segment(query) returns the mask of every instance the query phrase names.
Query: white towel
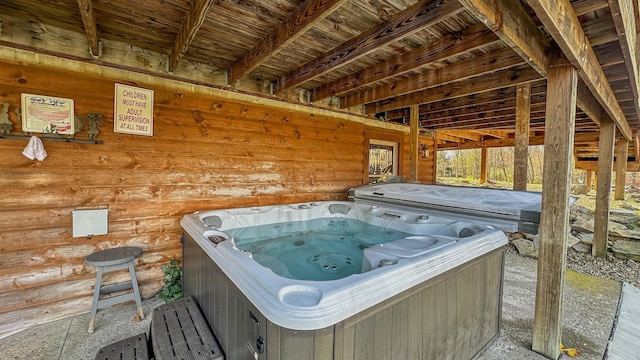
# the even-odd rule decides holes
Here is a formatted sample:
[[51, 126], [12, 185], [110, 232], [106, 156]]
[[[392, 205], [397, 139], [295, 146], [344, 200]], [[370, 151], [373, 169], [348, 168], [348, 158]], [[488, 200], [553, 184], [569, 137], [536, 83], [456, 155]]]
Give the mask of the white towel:
[[45, 149], [41, 139], [36, 136], [32, 136], [29, 141], [22, 153], [23, 155], [31, 160], [35, 158], [40, 161], [43, 161], [47, 157], [47, 153]]

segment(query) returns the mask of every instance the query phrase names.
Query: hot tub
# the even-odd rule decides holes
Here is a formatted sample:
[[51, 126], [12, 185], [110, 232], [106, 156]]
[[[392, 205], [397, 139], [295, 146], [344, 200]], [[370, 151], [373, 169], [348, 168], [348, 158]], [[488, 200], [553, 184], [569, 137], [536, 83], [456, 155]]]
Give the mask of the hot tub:
[[[384, 201], [358, 200], [353, 201], [333, 201], [219, 210], [199, 211], [182, 218], [184, 295], [196, 297], [228, 359], [399, 359], [472, 358], [499, 334], [503, 267], [503, 250], [508, 240], [502, 231], [487, 224], [486, 219], [458, 221], [459, 215], [435, 216], [427, 208], [403, 201], [401, 206], [392, 205], [388, 194]], [[253, 243], [268, 241], [271, 236], [283, 238], [290, 246], [279, 259], [262, 250], [273, 245], [250, 248]], [[337, 227], [359, 238], [349, 250], [341, 250], [344, 236], [335, 232]], [[310, 233], [327, 240], [327, 246], [313, 245], [309, 239], [299, 240], [300, 233]], [[392, 194], [391, 187], [364, 187], [365, 193]], [[332, 225], [324, 235], [311, 225], [315, 222]], [[305, 266], [319, 270], [312, 275], [295, 270]], [[383, 236], [364, 230], [363, 226], [378, 228]], [[307, 245], [312, 251], [304, 255], [299, 250]], [[328, 280], [319, 280], [323, 273], [328, 273]], [[368, 240], [362, 233], [379, 240]]]

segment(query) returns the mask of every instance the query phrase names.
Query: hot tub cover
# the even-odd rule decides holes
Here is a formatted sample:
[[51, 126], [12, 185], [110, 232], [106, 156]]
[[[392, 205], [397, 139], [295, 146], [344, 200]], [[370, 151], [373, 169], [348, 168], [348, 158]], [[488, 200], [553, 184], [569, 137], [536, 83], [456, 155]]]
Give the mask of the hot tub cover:
[[379, 183], [349, 189], [349, 197], [356, 202], [369, 202], [382, 203], [395, 206], [428, 209], [443, 217], [463, 218], [468, 221], [472, 221], [485, 225], [489, 224], [504, 231], [519, 231], [536, 234], [538, 230], [542, 197], [541, 193], [535, 192], [439, 185], [408, 183]]

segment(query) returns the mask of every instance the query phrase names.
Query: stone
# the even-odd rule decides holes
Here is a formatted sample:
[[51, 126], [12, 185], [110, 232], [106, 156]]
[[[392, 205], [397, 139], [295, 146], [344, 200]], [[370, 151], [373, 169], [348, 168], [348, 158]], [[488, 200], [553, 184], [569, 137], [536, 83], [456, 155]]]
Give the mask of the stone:
[[535, 258], [538, 256], [537, 251], [532, 241], [525, 239], [517, 239], [512, 241], [512, 242], [517, 249], [519, 254], [521, 255], [530, 257]]
[[580, 253], [589, 253], [589, 255], [592, 251], [592, 246], [581, 242], [580, 242], [576, 244], [571, 247], [576, 251]]
[[614, 242], [612, 249], [613, 255], [618, 258], [634, 260], [635, 261], [640, 261], [640, 242], [636, 241], [623, 240], [619, 240]]
[[631, 229], [611, 230], [611, 228], [609, 232], [610, 236], [611, 236], [619, 238], [636, 239], [640, 240], [640, 229], [637, 230]]
[[587, 233], [593, 233], [594, 229], [594, 223], [593, 219], [589, 219], [579, 216], [578, 216], [575, 222], [571, 225], [571, 229], [578, 232]]
[[511, 238], [515, 240], [516, 239], [522, 239], [526, 238], [526, 235], [524, 233], [518, 232], [513, 232], [515, 233], [511, 233]]
[[628, 210], [624, 209], [611, 209], [610, 211], [609, 220], [629, 226], [630, 224], [634, 224], [640, 222], [640, 217], [633, 211]]
[[568, 234], [567, 241], [567, 249], [571, 247], [572, 247], [578, 243], [580, 243], [580, 239], [575, 236], [571, 234]]
[[594, 236], [593, 233], [577, 233], [576, 236], [582, 244], [593, 245], [593, 240]]

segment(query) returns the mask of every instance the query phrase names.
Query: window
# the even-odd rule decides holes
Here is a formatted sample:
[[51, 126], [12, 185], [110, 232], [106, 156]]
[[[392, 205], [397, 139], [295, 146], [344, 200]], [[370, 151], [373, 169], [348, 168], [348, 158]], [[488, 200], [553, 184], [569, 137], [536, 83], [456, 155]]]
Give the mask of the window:
[[394, 176], [398, 175], [398, 143], [371, 139], [369, 147], [369, 183], [374, 183], [380, 181], [381, 179], [386, 180], [388, 176]]

